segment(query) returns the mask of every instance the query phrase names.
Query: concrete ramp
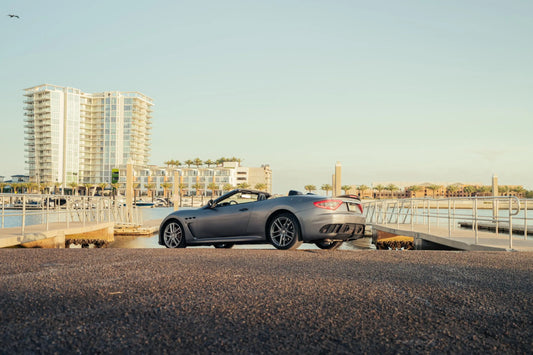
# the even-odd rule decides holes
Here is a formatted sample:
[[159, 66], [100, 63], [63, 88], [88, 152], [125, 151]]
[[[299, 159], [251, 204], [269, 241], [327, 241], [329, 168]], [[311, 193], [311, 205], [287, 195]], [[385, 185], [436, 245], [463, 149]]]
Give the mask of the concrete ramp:
[[19, 246], [31, 248], [65, 248], [65, 239], [96, 239], [108, 242], [114, 241], [114, 222], [110, 222], [98, 223], [94, 222], [88, 223], [77, 222], [67, 223], [50, 223], [47, 230], [47, 225], [40, 225], [26, 226], [24, 233], [22, 233], [21, 227], [6, 228], [0, 230], [0, 248], [13, 247]]

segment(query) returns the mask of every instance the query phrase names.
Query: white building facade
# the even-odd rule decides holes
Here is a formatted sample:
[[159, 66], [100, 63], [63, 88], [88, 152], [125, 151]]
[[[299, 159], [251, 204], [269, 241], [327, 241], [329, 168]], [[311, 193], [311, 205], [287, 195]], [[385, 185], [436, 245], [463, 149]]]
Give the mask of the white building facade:
[[24, 100], [26, 161], [31, 181], [41, 183], [60, 183], [65, 186], [71, 183], [81, 184], [111, 183], [112, 169], [130, 160], [135, 164], [149, 164], [153, 99], [137, 92], [122, 92], [114, 91], [92, 94], [83, 92], [79, 89], [44, 84], [25, 89]]
[[[152, 165], [148, 166], [142, 166], [134, 165], [133, 169], [135, 190], [139, 191], [142, 194], [147, 194], [149, 189], [154, 191], [156, 196], [162, 196], [174, 190], [175, 175], [178, 179], [179, 188], [184, 196], [219, 196], [223, 193], [244, 184], [252, 189], [262, 185], [262, 190], [272, 193], [272, 171], [269, 165], [263, 165], [260, 167], [241, 167], [239, 163], [235, 162], [225, 162], [222, 166], [210, 167], [182, 167], [178, 168], [160, 167]], [[127, 166], [121, 165], [119, 171], [119, 178], [118, 182], [120, 186], [119, 190], [121, 194], [125, 194]], [[164, 184], [168, 184], [166, 188]]]

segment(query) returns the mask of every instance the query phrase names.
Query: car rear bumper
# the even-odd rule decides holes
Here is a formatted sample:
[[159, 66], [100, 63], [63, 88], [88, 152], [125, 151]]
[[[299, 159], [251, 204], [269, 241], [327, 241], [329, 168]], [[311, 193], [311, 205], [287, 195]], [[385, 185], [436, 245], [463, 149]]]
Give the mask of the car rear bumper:
[[309, 242], [319, 240], [342, 241], [346, 241], [358, 239], [364, 235], [365, 229], [365, 217], [359, 215], [349, 214], [324, 214], [303, 223], [302, 228], [302, 237], [304, 242]]

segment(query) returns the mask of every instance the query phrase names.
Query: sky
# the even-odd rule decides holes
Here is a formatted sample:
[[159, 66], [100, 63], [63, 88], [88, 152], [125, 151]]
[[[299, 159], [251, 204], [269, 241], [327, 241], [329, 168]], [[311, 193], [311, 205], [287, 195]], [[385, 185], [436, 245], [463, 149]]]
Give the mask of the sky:
[[[3, 0], [0, 4], [3, 14], [0, 18], [0, 93], [1, 103], [0, 176], [27, 173], [24, 155], [23, 89], [46, 83], [77, 88], [89, 93], [117, 90], [140, 92], [154, 99], [151, 164], [163, 165], [166, 160], [211, 159], [236, 156], [248, 167], [269, 164], [273, 171], [273, 191], [280, 193], [310, 185], [330, 184], [337, 160], [342, 164], [342, 185], [357, 185], [388, 181], [427, 182], [479, 182], [489, 185], [494, 174], [498, 176], [500, 184], [520, 185], [533, 190], [533, 15], [533, 1], [452, 0], [430, 1], [287, 0], [139, 1], [71, 1]], [[19, 15], [20, 19], [7, 17], [11, 13]]]

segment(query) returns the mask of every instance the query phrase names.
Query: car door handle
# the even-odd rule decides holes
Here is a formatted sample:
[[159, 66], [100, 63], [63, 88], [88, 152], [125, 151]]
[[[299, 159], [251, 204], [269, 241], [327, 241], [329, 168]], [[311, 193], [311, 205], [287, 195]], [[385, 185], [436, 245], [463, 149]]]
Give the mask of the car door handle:
[[246, 211], [249, 209], [247, 208], [243, 208], [239, 209], [239, 211]]

